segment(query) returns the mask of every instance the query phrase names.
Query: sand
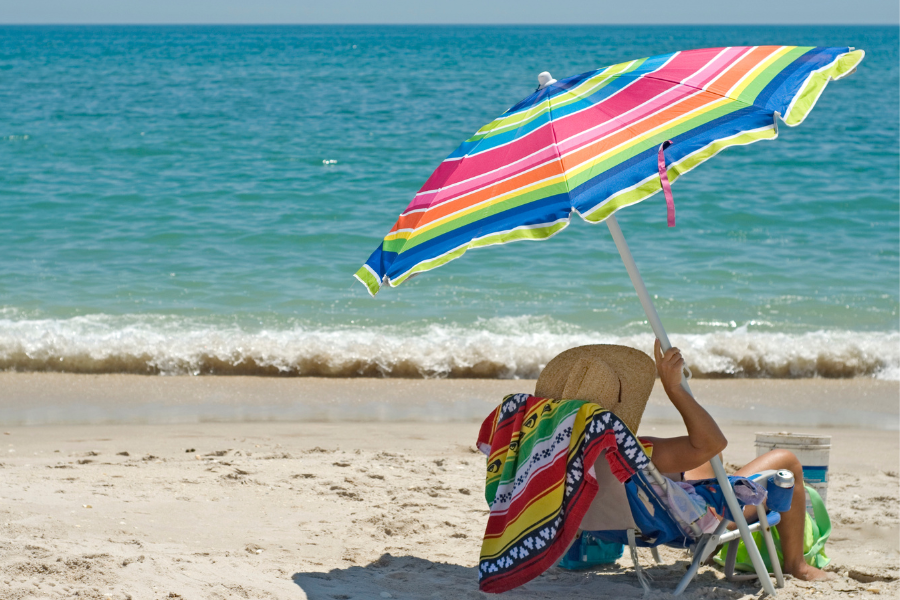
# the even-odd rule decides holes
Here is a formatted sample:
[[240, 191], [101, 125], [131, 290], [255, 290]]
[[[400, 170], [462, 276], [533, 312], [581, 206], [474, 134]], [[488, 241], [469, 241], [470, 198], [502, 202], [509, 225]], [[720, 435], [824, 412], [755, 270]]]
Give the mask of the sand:
[[[3, 414], [8, 416], [30, 387], [37, 406], [59, 407], [77, 395], [96, 409], [118, 397], [124, 406], [141, 407], [144, 422], [102, 422], [102, 409], [77, 423], [31, 425], [7, 424], [0, 435], [0, 598], [288, 598], [320, 600], [399, 598], [488, 598], [477, 589], [476, 564], [487, 511], [483, 496], [484, 459], [472, 447], [479, 423], [470, 418], [430, 423], [376, 395], [388, 391], [399, 403], [421, 408], [421, 391], [458, 408], [491, 403], [476, 394], [523, 389], [528, 382], [415, 382], [256, 380], [249, 378], [178, 378], [103, 376], [60, 376], [72, 385], [60, 391], [57, 380], [41, 375], [0, 375]], [[779, 598], [898, 597], [900, 573], [900, 434], [888, 424], [883, 429], [805, 427], [802, 432], [831, 434], [833, 443], [828, 503], [835, 530], [827, 549], [837, 581], [811, 584], [789, 579]], [[403, 421], [391, 420], [384, 414], [333, 422], [240, 421], [237, 413], [150, 411], [147, 397], [126, 396], [137, 387], [156, 388], [155, 406], [210, 407], [201, 390], [238, 390], [220, 397], [219, 405], [240, 406], [233, 398], [242, 395], [249, 406], [282, 385], [284, 397], [273, 393], [267, 406], [279, 406], [292, 389], [317, 390], [325, 404], [351, 406], [360, 383], [369, 385], [363, 404], [390, 406]], [[643, 595], [627, 555], [611, 567], [577, 574], [554, 568], [538, 579], [502, 596], [510, 599], [567, 598], [639, 598]], [[685, 598], [758, 598], [756, 583], [727, 583], [718, 568], [704, 566]], [[760, 425], [728, 424], [726, 461], [737, 465], [754, 457], [754, 432], [771, 430], [766, 421]], [[741, 402], [763, 407], [783, 402], [804, 411], [804, 395], [776, 397], [791, 387], [764, 387], [772, 382], [743, 382]], [[664, 549], [664, 565], [648, 568], [660, 598], [681, 577], [688, 557], [681, 551]], [[663, 416], [645, 419], [641, 434], [678, 435], [683, 427]], [[880, 393], [868, 381], [857, 387], [845, 382], [810, 395]], [[870, 411], [896, 415], [896, 392], [892, 405], [871, 403]], [[641, 552], [644, 566], [651, 565], [649, 552]], [[215, 413], [225, 422], [206, 422]], [[184, 390], [197, 385], [194, 397]], [[713, 405], [727, 408], [727, 398]]]

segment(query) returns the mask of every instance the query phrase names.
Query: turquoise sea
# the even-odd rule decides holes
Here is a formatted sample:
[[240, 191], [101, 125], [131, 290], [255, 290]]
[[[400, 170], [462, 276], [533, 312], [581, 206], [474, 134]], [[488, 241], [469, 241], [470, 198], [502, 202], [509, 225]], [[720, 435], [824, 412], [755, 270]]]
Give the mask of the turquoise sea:
[[673, 185], [679, 224], [668, 230], [661, 195], [621, 212], [618, 218], [675, 344], [683, 348], [696, 377], [900, 377], [900, 214], [898, 34], [897, 27], [413, 27], [409, 26], [207, 27], [97, 27], [0, 27], [0, 369], [98, 372], [326, 375], [532, 377], [559, 350], [586, 342], [623, 342], [649, 350], [653, 338], [606, 228], [576, 221], [554, 239], [483, 249], [372, 298], [353, 276], [433, 169], [466, 137], [532, 91], [541, 70], [563, 77], [625, 60], [696, 47], [766, 44], [856, 46], [868, 56], [854, 76], [830, 85], [807, 121], [796, 128], [780, 127], [780, 139], [727, 150]]

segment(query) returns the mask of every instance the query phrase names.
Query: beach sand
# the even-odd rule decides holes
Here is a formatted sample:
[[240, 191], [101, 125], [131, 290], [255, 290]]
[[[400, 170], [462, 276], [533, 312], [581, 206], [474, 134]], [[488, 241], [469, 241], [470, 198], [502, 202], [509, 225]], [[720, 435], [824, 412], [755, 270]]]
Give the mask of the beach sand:
[[[483, 496], [484, 458], [473, 446], [480, 420], [465, 411], [486, 413], [503, 392], [528, 391], [532, 381], [327, 380], [1, 374], [3, 430], [0, 477], [0, 598], [307, 598], [312, 600], [484, 598], [477, 588], [476, 564], [487, 513]], [[900, 434], [896, 431], [897, 383], [866, 380], [818, 381], [695, 381], [695, 392], [719, 410], [766, 412], [781, 404], [801, 412], [819, 404], [823, 413], [835, 415], [869, 397], [865, 410], [885, 415], [882, 427], [806, 427], [789, 429], [833, 436], [828, 504], [835, 530], [826, 548], [838, 580], [814, 584], [788, 579], [783, 598], [897, 597], [900, 593], [900, 479]], [[565, 598], [639, 598], [643, 595], [627, 553], [615, 566], [577, 574], [554, 568], [531, 583], [501, 596], [512, 599]], [[758, 598], [756, 583], [727, 583], [717, 567], [704, 567], [684, 596], [688, 598]], [[728, 424], [726, 462], [739, 465], [755, 457], [754, 433], [773, 430], [769, 415], [758, 424]], [[682, 551], [663, 549], [663, 566], [649, 567], [656, 595], [666, 595], [683, 573], [688, 558]], [[649, 412], [639, 432], [659, 436], [678, 435], [684, 430], [661, 409]], [[359, 411], [298, 418], [296, 405], [306, 403]], [[58, 412], [25, 426], [17, 420], [42, 409]], [[280, 421], [271, 409], [292, 407]], [[640, 551], [644, 567], [652, 564], [649, 552]], [[439, 423], [422, 406], [444, 415]], [[74, 401], [86, 412], [71, 411]]]

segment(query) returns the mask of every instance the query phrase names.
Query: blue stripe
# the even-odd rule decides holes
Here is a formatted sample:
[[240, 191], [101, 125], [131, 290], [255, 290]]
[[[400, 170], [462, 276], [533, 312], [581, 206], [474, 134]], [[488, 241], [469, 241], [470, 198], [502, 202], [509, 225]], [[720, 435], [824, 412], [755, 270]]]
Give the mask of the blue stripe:
[[574, 208], [583, 214], [588, 212], [617, 192], [637, 184], [646, 178], [658, 172], [657, 161], [658, 145], [667, 139], [672, 139], [673, 143], [665, 152], [667, 165], [675, 162], [717, 140], [735, 135], [744, 131], [756, 129], [772, 123], [772, 116], [755, 107], [748, 107], [720, 117], [673, 138], [662, 133], [650, 142], [651, 147], [627, 160], [610, 168], [570, 191]]
[[450, 154], [447, 158], [457, 158], [486, 151], [501, 145], [515, 140], [524, 137], [538, 128], [548, 123], [552, 119], [549, 111], [536, 117], [532, 120], [515, 129], [510, 129], [506, 132], [488, 137], [472, 142], [467, 141], [462, 143], [455, 151]]
[[[569, 215], [572, 206], [584, 215], [616, 192], [636, 184], [657, 172], [656, 156], [658, 144], [668, 136], [664, 135], [651, 143], [650, 148], [611, 168], [572, 190], [569, 197], [563, 194], [548, 197], [492, 216], [448, 232], [399, 255], [392, 252], [382, 252], [380, 247], [366, 263], [382, 276], [386, 273], [392, 278], [399, 277], [420, 262], [432, 259], [461, 246], [475, 238], [521, 226], [551, 222]], [[704, 124], [673, 138], [673, 145], [666, 150], [667, 164], [671, 163], [717, 140], [771, 124], [773, 116], [754, 107], [747, 107]]]
[[476, 238], [519, 227], [546, 223], [568, 217], [572, 208], [567, 194], [556, 194], [482, 219], [440, 235], [407, 251], [402, 251], [388, 268], [387, 273], [392, 279], [401, 276], [421, 262], [432, 259], [457, 248]]
[[385, 274], [391, 265], [396, 259], [397, 253], [393, 252], [383, 251], [383, 241], [370, 256], [365, 264], [371, 268], [377, 273], [379, 281], [382, 281]]
[[771, 112], [777, 112], [784, 115], [793, 99], [800, 91], [803, 84], [811, 72], [827, 65], [835, 60], [841, 54], [849, 52], [849, 48], [815, 48], [801, 56], [781, 71], [757, 96], [754, 100], [754, 104]]
[[[611, 67], [602, 67], [602, 68], [559, 80], [555, 83], [541, 90], [535, 92], [506, 111], [505, 116], [533, 107], [549, 97], [554, 97], [566, 92], [588, 79]], [[636, 69], [628, 74], [635, 77], [648, 74], [656, 70], [668, 61], [675, 53], [669, 53], [648, 58]]]
[[[615, 76], [611, 82], [589, 96], [565, 106], [552, 109], [552, 119], [558, 119], [599, 103], [616, 93], [640, 77], [655, 71], [665, 64], [674, 54], [669, 54], [648, 58], [634, 71]], [[521, 127], [475, 141], [465, 141], [447, 158], [457, 158], [486, 151], [524, 136], [550, 121], [551, 116], [549, 112], [543, 114]], [[533, 94], [502, 115], [508, 116], [522, 109], [529, 109], [551, 96], [556, 96], [567, 91], [604, 70], [600, 69], [562, 80]]]

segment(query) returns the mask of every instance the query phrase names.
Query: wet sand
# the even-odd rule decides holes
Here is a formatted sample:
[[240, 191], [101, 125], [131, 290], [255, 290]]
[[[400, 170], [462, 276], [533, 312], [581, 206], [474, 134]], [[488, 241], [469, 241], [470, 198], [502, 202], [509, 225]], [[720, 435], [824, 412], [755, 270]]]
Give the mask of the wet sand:
[[[505, 394], [534, 391], [534, 380], [451, 379], [447, 380], [403, 379], [272, 378], [237, 376], [200, 376], [84, 375], [53, 373], [0, 373], [0, 425], [233, 422], [260, 421], [421, 422], [480, 421]], [[695, 395], [722, 424], [754, 423], [775, 426], [830, 426], [896, 430], [900, 427], [900, 382], [868, 379], [732, 380], [701, 379], [691, 382]], [[660, 385], [655, 385], [645, 417], [679, 423], [680, 418], [668, 402]]]

